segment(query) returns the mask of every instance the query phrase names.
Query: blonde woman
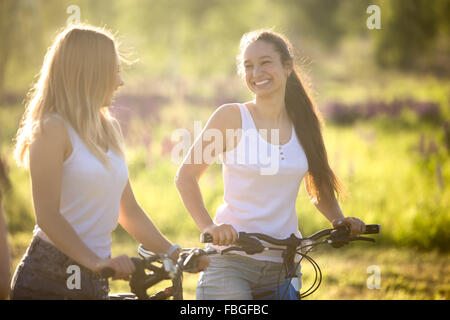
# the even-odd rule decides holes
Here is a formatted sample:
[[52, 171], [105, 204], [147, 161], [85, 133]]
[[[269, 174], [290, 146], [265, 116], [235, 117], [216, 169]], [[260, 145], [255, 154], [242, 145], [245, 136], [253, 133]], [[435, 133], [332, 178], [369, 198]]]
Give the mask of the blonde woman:
[[[111, 257], [111, 233], [119, 223], [139, 242], [152, 251], [162, 253], [168, 252], [175, 260], [179, 253], [179, 247], [171, 243], [162, 235], [136, 201], [128, 179], [128, 172], [124, 157], [123, 139], [118, 123], [109, 112], [114, 92], [124, 84], [120, 75], [120, 57], [114, 37], [103, 29], [85, 25], [67, 28], [59, 34], [47, 54], [39, 78], [26, 109], [18, 134], [15, 155], [19, 165], [25, 166], [29, 165], [34, 207], [37, 224], [31, 244], [15, 272], [12, 283], [11, 299], [107, 299], [108, 287], [107, 280], [100, 277], [99, 272], [106, 267], [114, 269], [116, 278], [127, 279], [134, 270], [133, 262], [126, 256]], [[82, 280], [79, 287], [67, 286], [67, 279], [78, 265]], [[205, 268], [208, 260], [204, 257], [199, 264], [199, 269]]]

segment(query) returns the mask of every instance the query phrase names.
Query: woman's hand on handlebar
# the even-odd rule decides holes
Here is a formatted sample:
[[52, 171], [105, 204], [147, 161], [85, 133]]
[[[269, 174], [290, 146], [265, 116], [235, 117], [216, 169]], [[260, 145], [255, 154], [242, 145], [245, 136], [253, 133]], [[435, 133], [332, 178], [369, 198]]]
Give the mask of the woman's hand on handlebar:
[[203, 255], [198, 258], [197, 270], [194, 272], [200, 272], [206, 270], [206, 269], [209, 265], [210, 264], [210, 260], [209, 256], [205, 255]]
[[135, 270], [135, 265], [129, 257], [125, 255], [121, 255], [113, 258], [102, 259], [96, 266], [96, 272], [100, 272], [106, 268], [110, 268], [114, 270], [114, 275], [112, 279], [115, 280], [120, 279], [125, 280], [129, 280], [130, 276]]
[[196, 273], [204, 271], [208, 267], [210, 263], [210, 259], [208, 255], [205, 254], [202, 250], [193, 248], [188, 252], [183, 253], [189, 256], [192, 254], [193, 258], [189, 259], [190, 261], [185, 260], [184, 271], [191, 273]]
[[366, 226], [365, 228], [365, 223], [361, 220], [357, 218], [353, 217], [346, 217], [344, 218], [336, 219], [332, 221], [333, 227], [347, 226], [349, 228], [350, 232], [349, 237], [354, 237], [365, 232]]
[[231, 225], [227, 224], [215, 225], [217, 224], [212, 224], [204, 229], [202, 233], [209, 233], [213, 238], [213, 244], [216, 245], [226, 246], [232, 244], [236, 242], [239, 236], [237, 232]]

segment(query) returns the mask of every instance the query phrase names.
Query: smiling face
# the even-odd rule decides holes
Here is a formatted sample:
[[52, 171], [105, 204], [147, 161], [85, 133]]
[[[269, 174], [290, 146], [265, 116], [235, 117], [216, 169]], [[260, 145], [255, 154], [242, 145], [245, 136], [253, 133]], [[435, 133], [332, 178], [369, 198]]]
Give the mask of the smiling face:
[[291, 70], [290, 63], [283, 64], [279, 53], [275, 49], [274, 45], [264, 40], [257, 40], [249, 45], [243, 54], [243, 67], [246, 83], [249, 89], [256, 95], [266, 95], [281, 91], [284, 94], [287, 78]]

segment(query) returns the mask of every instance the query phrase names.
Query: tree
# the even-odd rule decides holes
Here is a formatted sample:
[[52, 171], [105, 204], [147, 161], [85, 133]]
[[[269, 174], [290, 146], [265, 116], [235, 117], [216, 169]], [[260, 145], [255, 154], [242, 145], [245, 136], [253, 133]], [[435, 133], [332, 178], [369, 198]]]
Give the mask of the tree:
[[375, 51], [375, 55], [378, 65], [385, 67], [397, 67], [401, 69], [417, 69], [417, 65], [418, 61], [424, 62], [425, 58], [430, 56], [437, 40], [442, 34], [439, 29], [444, 29], [448, 37], [448, 13], [450, 10], [449, 1], [406, 0], [393, 0], [381, 2], [382, 26], [382, 30], [378, 31], [378, 34]]
[[18, 22], [17, 16], [20, 2], [18, 1], [0, 1], [0, 41], [2, 45], [0, 47], [0, 99], [3, 95], [4, 91], [4, 86], [6, 70], [8, 61], [11, 55], [12, 47], [12, 42], [14, 35], [14, 31]]

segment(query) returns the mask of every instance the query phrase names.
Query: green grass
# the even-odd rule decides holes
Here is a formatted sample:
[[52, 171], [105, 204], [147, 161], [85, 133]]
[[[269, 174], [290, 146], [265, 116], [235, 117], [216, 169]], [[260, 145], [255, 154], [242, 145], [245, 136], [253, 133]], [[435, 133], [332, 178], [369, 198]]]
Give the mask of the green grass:
[[[367, 223], [378, 223], [382, 225], [382, 234], [377, 236], [378, 244], [371, 249], [365, 245], [338, 251], [319, 251], [314, 254], [324, 272], [324, 285], [311, 299], [440, 299], [449, 297], [448, 257], [450, 238], [450, 169], [449, 152], [444, 145], [442, 128], [420, 123], [416, 118], [405, 115], [402, 121], [380, 118], [370, 122], [359, 122], [349, 127], [327, 124], [325, 131], [325, 140], [331, 165], [348, 190], [349, 196], [339, 202], [345, 215], [359, 217]], [[158, 122], [147, 122], [145, 118], [134, 117], [127, 138], [127, 159], [131, 183], [137, 200], [154, 222], [169, 239], [186, 247], [202, 245], [198, 242], [199, 232], [183, 205], [174, 184], [174, 177], [179, 163], [172, 162], [169, 154], [163, 152], [162, 141], [169, 139], [174, 129], [183, 128], [193, 131], [193, 120], [200, 120], [204, 126], [213, 109], [173, 103], [161, 109]], [[0, 150], [9, 163], [12, 189], [5, 197], [4, 208], [9, 229], [9, 239], [14, 269], [29, 243], [34, 222], [30, 185], [28, 172], [15, 166], [12, 155], [12, 142], [23, 108], [18, 106], [0, 107], [0, 121], [2, 140]], [[383, 93], [388, 100], [410, 92], [414, 97], [439, 102], [442, 107], [448, 107], [448, 84], [425, 78], [423, 83], [396, 80], [397, 88], [383, 88], [382, 82], [373, 88], [374, 92]], [[296, 206], [299, 217], [299, 227], [304, 235], [329, 227], [329, 223], [310, 202], [302, 183]], [[221, 203], [223, 194], [221, 167], [214, 164], [200, 181], [206, 206], [212, 216]], [[113, 254], [136, 255], [137, 244], [120, 228], [113, 233]], [[353, 86], [328, 88], [328, 97], [339, 99], [345, 96], [350, 102], [372, 97], [361, 84], [358, 91]], [[382, 272], [382, 289], [369, 291], [365, 285], [368, 265], [379, 265]], [[186, 297], [193, 299], [197, 275], [187, 275], [185, 281]], [[422, 135], [428, 143], [433, 140], [436, 145], [435, 153], [419, 152], [419, 142]], [[113, 282], [113, 291], [128, 291], [126, 282]], [[305, 265], [304, 279], [305, 287], [311, 276]], [[149, 136], [152, 143], [145, 143]], [[443, 112], [447, 120], [449, 112]]]
[[[307, 298], [308, 300], [325, 299], [339, 300], [356, 299], [380, 299], [389, 300], [406, 299], [410, 300], [423, 299], [450, 299], [450, 259], [448, 255], [435, 251], [420, 251], [406, 248], [386, 247], [375, 244], [355, 243], [339, 249], [327, 248], [321, 248], [309, 254], [319, 265], [323, 274], [322, 284], [316, 292]], [[195, 300], [195, 290], [199, 274], [185, 274], [183, 285], [184, 289], [184, 299]], [[137, 243], [130, 241], [121, 243], [115, 242], [113, 249], [114, 254], [127, 254], [131, 256], [136, 256]], [[380, 289], [368, 289], [367, 280], [372, 274], [367, 273], [367, 268], [373, 265], [379, 266], [381, 273]], [[308, 261], [303, 261], [302, 265], [303, 279], [303, 291], [307, 290], [312, 284], [314, 280], [314, 272]], [[112, 293], [129, 292], [128, 282], [123, 281], [116, 281], [111, 283]], [[195, 238], [173, 238], [178, 242], [188, 247], [201, 246]], [[154, 293], [170, 285], [170, 282], [166, 281], [148, 291]]]
[[[319, 250], [311, 255], [318, 263], [323, 273], [323, 284], [316, 293], [307, 299], [383, 299], [387, 300], [394, 299], [450, 299], [450, 260], [448, 256], [435, 251], [421, 252], [405, 248], [401, 249], [392, 247], [381, 247], [371, 244], [355, 244], [339, 249], [330, 249], [323, 252]], [[368, 272], [368, 266], [378, 266], [380, 271], [380, 289], [369, 289], [367, 284], [368, 278], [374, 274]], [[310, 266], [305, 263], [302, 265], [304, 277], [304, 290], [312, 284], [314, 272]], [[370, 249], [372, 245], [376, 249]]]
[[[409, 300], [424, 299], [450, 299], [450, 259], [448, 255], [436, 251], [418, 251], [413, 249], [381, 246], [376, 244], [354, 243], [339, 249], [327, 248], [321, 248], [309, 254], [319, 265], [323, 274], [322, 284], [316, 292], [306, 299], [311, 300], [331, 299], [336, 300], [359, 299], [377, 299], [392, 300], [405, 299]], [[32, 236], [28, 232], [17, 234], [9, 239], [11, 246], [12, 266], [13, 271], [24, 253]], [[133, 239], [115, 232], [113, 236], [113, 255], [126, 254], [130, 256], [137, 256], [137, 244]], [[185, 274], [183, 283], [185, 299], [195, 300], [195, 289], [199, 274]], [[380, 267], [380, 289], [368, 289], [367, 280], [372, 274], [367, 272], [367, 268], [373, 265]], [[314, 278], [314, 270], [305, 260], [302, 264], [303, 279], [303, 291], [307, 289], [312, 285]], [[129, 285], [125, 280], [110, 281], [111, 293], [130, 292]], [[171, 238], [175, 241], [189, 247], [201, 246], [196, 237], [191, 237], [180, 236]], [[150, 295], [170, 285], [170, 281], [165, 281], [147, 291]]]

